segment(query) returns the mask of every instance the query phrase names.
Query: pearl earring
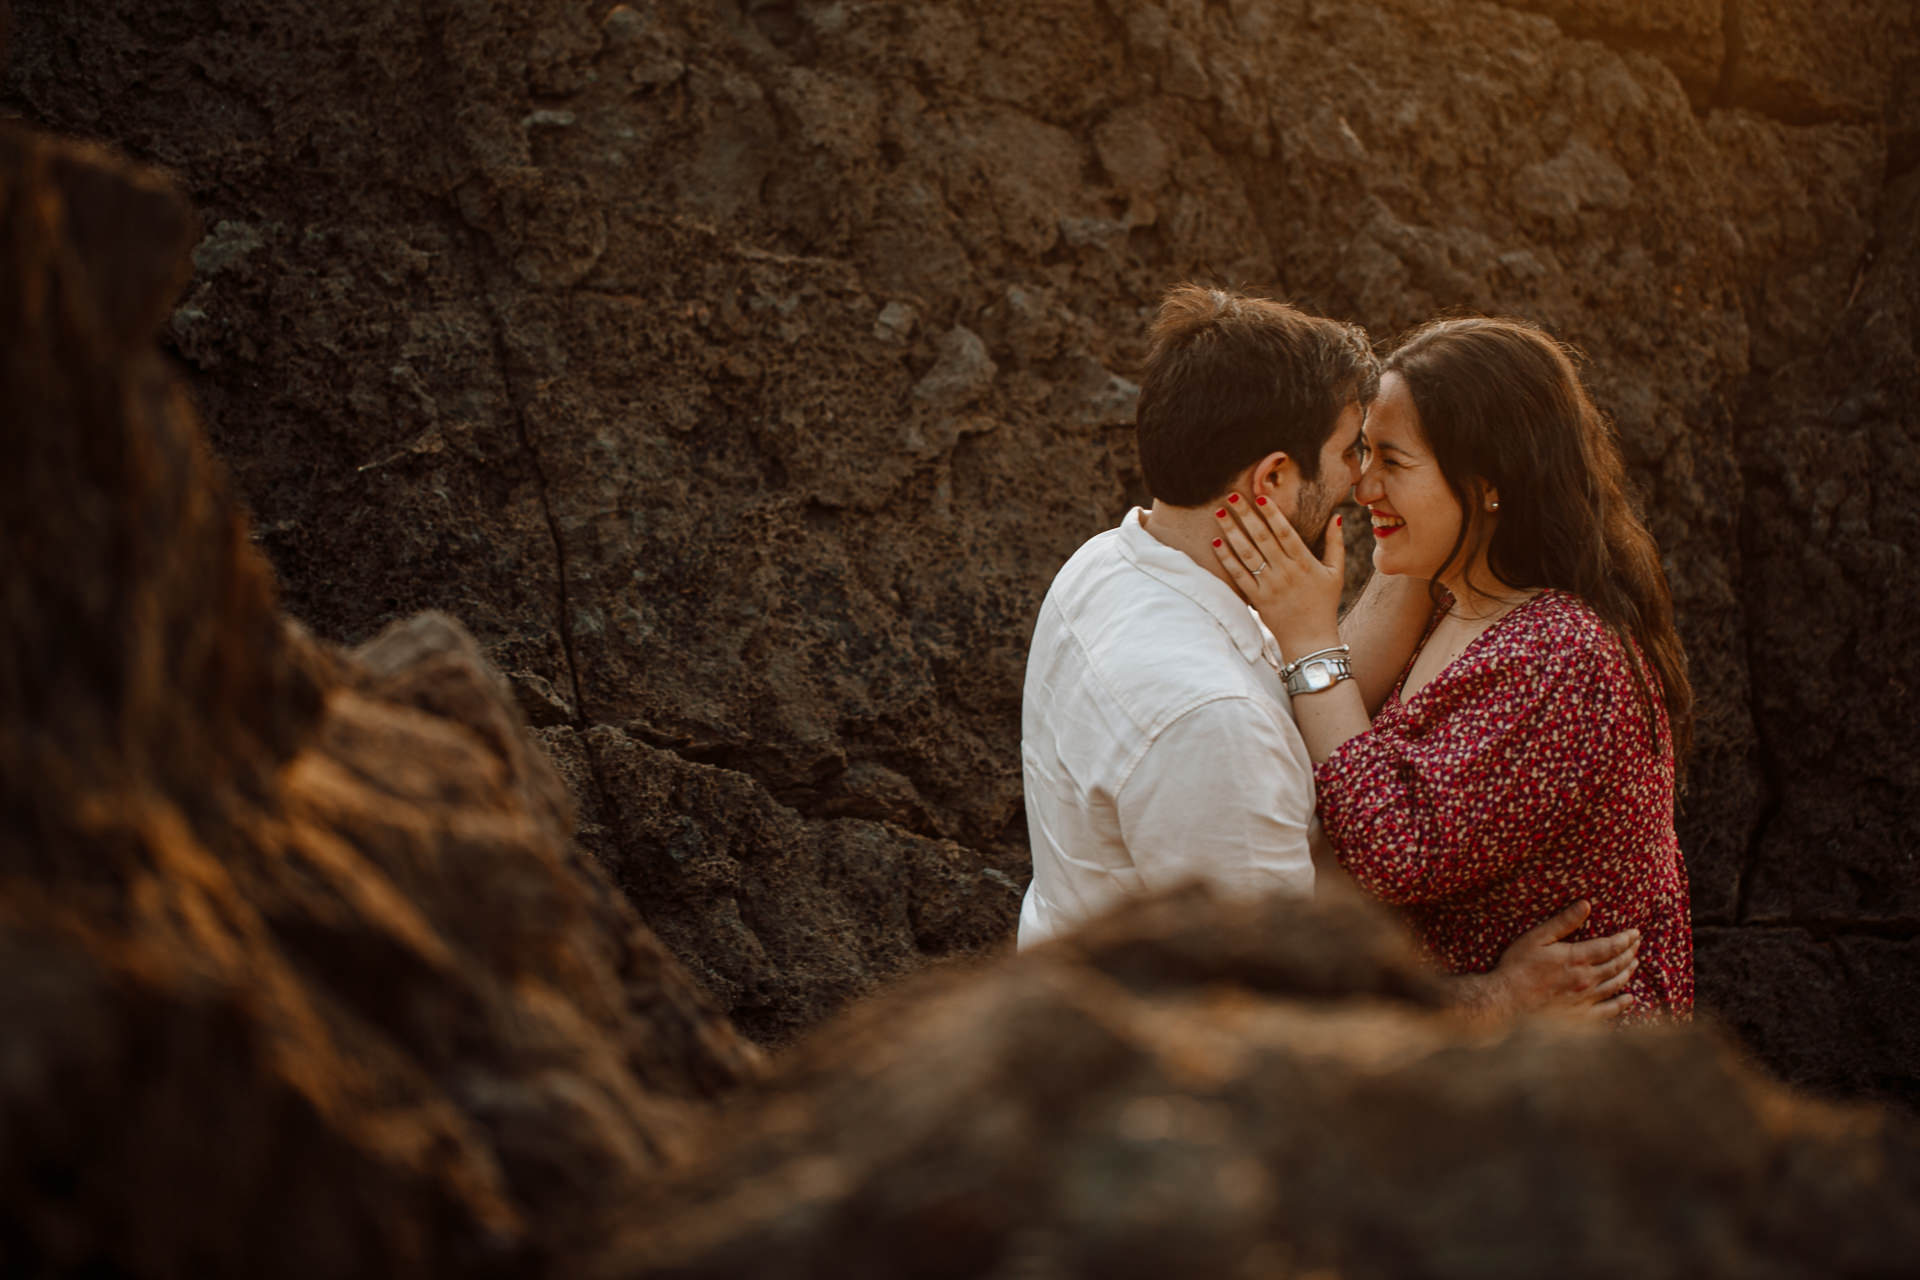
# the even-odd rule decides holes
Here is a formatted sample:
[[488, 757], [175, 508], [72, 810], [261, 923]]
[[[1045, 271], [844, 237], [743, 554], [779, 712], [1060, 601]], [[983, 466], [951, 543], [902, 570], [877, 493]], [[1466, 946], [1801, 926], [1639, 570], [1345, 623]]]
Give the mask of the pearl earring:
[[1488, 507], [1488, 511], [1497, 512], [1500, 507], [1500, 502], [1496, 499], [1489, 502]]

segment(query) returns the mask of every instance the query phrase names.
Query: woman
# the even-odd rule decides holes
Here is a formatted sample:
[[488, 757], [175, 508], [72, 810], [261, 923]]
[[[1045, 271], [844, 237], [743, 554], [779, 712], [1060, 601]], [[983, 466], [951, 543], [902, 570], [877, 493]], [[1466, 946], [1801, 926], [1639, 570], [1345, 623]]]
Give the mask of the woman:
[[1693, 1001], [1687, 881], [1673, 827], [1676, 754], [1684, 759], [1691, 727], [1691, 692], [1656, 546], [1628, 499], [1618, 444], [1562, 348], [1542, 332], [1516, 320], [1438, 320], [1414, 332], [1389, 359], [1366, 421], [1367, 459], [1354, 495], [1373, 515], [1375, 571], [1429, 581], [1434, 608], [1425, 636], [1372, 722], [1354, 682], [1343, 677], [1336, 617], [1345, 556], [1340, 538], [1330, 538], [1324, 564], [1265, 503], [1243, 522], [1223, 508], [1215, 554], [1287, 654], [1296, 720], [1315, 763], [1320, 817], [1340, 862], [1364, 890], [1401, 908], [1417, 936], [1443, 966], [1460, 973], [1489, 971], [1510, 941], [1574, 897], [1593, 901], [1589, 932], [1641, 930], [1640, 963], [1628, 988], [1634, 1016], [1688, 1016]]

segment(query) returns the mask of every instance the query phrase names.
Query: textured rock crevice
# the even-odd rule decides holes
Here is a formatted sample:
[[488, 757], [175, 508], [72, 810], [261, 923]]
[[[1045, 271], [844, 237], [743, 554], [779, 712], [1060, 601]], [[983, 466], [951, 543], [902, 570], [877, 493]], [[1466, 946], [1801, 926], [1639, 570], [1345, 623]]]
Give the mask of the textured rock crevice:
[[[1748, 715], [1755, 728], [1753, 759], [1757, 779], [1755, 811], [1733, 888], [1730, 910], [1695, 919], [1696, 926], [1742, 924], [1749, 921], [1752, 890], [1771, 830], [1786, 801], [1787, 773], [1775, 755], [1771, 736], [1762, 727], [1765, 723], [1765, 714], [1756, 683], [1749, 679]], [[1745, 650], [1747, 672], [1765, 669], [1765, 657], [1758, 644], [1755, 613], [1749, 596], [1745, 609], [1747, 640]], [[1750, 547], [1745, 554], [1754, 554]]]
[[473, 271], [473, 293], [482, 303], [483, 318], [492, 344], [495, 373], [506, 394], [515, 435], [536, 489], [540, 513], [551, 543], [552, 575], [555, 589], [551, 625], [558, 635], [565, 665], [566, 685], [575, 723], [582, 726], [588, 717], [572, 636], [566, 549], [553, 508], [547, 470], [527, 424], [526, 393], [517, 379], [505, 331], [505, 321], [493, 305], [484, 267], [490, 257], [479, 231], [468, 231]]

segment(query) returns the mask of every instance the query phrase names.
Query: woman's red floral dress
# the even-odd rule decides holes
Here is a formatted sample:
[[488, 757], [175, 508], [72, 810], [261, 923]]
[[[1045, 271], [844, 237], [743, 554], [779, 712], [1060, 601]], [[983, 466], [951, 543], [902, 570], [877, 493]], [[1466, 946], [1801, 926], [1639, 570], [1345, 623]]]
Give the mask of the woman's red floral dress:
[[1593, 912], [1578, 937], [1602, 936], [1633, 926], [1642, 936], [1630, 1017], [1689, 1016], [1693, 1002], [1692, 948], [1686, 874], [1674, 830], [1674, 761], [1668, 721], [1656, 692], [1651, 724], [1624, 646], [1578, 596], [1550, 590], [1521, 605], [1474, 640], [1458, 658], [1403, 703], [1396, 688], [1366, 732], [1347, 741], [1316, 772], [1320, 816], [1341, 863], [1367, 893], [1400, 908], [1418, 938], [1445, 969], [1462, 973], [1491, 971], [1513, 939], [1575, 899], [1589, 898]]

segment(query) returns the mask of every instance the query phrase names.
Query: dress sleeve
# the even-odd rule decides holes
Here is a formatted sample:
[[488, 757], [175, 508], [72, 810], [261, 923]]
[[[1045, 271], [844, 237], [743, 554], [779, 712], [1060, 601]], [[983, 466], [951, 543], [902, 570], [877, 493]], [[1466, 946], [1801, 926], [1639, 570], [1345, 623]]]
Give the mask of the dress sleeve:
[[1145, 888], [1160, 889], [1197, 877], [1235, 895], [1282, 891], [1305, 897], [1313, 891], [1313, 871], [1307, 834], [1315, 811], [1310, 757], [1297, 729], [1283, 711], [1241, 696], [1210, 701], [1190, 710], [1160, 732], [1117, 793], [1117, 808], [1122, 837]]
[[1383, 901], [1401, 905], [1445, 901], [1481, 888], [1524, 858], [1537, 843], [1575, 818], [1616, 761], [1622, 717], [1637, 711], [1623, 704], [1607, 646], [1543, 635], [1474, 659], [1464, 672], [1445, 671], [1421, 695], [1411, 713], [1350, 739], [1316, 770], [1321, 820], [1340, 861], [1363, 889]]

